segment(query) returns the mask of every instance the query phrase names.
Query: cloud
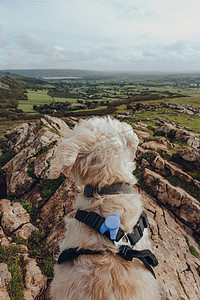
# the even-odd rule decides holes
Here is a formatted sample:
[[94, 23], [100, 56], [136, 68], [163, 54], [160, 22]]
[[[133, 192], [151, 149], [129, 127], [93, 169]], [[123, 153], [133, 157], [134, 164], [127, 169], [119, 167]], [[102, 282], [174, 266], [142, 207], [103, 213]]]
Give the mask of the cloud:
[[0, 68], [6, 66], [12, 68], [14, 64], [18, 67], [37, 68], [62, 68], [89, 68], [106, 69], [141, 68], [149, 67], [159, 68], [169, 62], [172, 69], [181, 64], [187, 68], [189, 63], [196, 63], [196, 69], [199, 65], [200, 57], [200, 25], [199, 18], [200, 2], [196, 0], [169, 0], [164, 2], [159, 0], [92, 0], [49, 0], [27, 1], [23, 0], [9, 1], [2, 0], [0, 4], [1, 11], [0, 38], [1, 61]]

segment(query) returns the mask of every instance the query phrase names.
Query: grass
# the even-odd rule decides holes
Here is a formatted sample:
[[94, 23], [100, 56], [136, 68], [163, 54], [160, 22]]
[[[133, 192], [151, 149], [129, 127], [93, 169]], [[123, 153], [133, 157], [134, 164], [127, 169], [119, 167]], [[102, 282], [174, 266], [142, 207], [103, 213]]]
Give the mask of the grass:
[[40, 188], [41, 194], [43, 198], [43, 199], [47, 200], [51, 198], [51, 197], [55, 192], [58, 188], [63, 182], [65, 180], [65, 176], [63, 175], [62, 175], [56, 179], [49, 179], [43, 180], [40, 184]]
[[2, 167], [12, 159], [16, 154], [15, 152], [9, 149], [6, 148], [2, 150], [2, 155], [0, 159], [0, 168]]
[[25, 287], [23, 277], [23, 272], [22, 267], [19, 256], [16, 255], [21, 252], [20, 248], [18, 246], [14, 245], [9, 245], [11, 246], [0, 246], [0, 261], [3, 263], [7, 264], [8, 268], [8, 270], [11, 274], [12, 278], [10, 282], [9, 282], [7, 286], [7, 290], [9, 295], [12, 300], [23, 300], [24, 298], [24, 289]]
[[189, 249], [190, 253], [197, 258], [199, 257], [199, 253], [198, 252], [194, 247], [190, 245], [189, 240], [187, 236], [184, 236]]
[[26, 171], [29, 176], [36, 180], [38, 180], [38, 179], [34, 172], [34, 160], [36, 159], [32, 159], [27, 168], [27, 171]]
[[147, 151], [149, 152], [142, 153], [139, 158], [138, 163], [141, 164], [142, 159], [146, 159], [150, 164], [152, 163], [156, 156], [156, 155], [151, 152], [152, 151]]
[[[37, 106], [41, 105], [48, 104], [48, 105], [52, 103], [52, 97], [48, 95], [48, 90], [40, 90], [36, 91], [28, 90], [28, 100], [19, 100], [18, 110], [19, 109], [21, 109], [25, 112], [31, 114], [39, 114], [33, 109], [33, 105], [37, 105]], [[55, 97], [54, 98], [55, 101], [64, 102], [68, 101], [69, 102], [74, 102], [78, 99], [71, 98], [67, 98]]]
[[179, 178], [175, 176], [169, 175], [170, 176], [165, 176], [165, 177], [173, 186], [177, 187], [177, 186], [182, 188], [192, 196], [198, 200], [199, 202], [200, 200], [200, 195], [199, 191], [196, 187], [192, 182], [189, 183], [184, 180]]
[[54, 256], [45, 249], [46, 233], [43, 231], [33, 231], [31, 235], [28, 240], [28, 245], [30, 257], [32, 257], [36, 259], [39, 266], [43, 274], [48, 278], [52, 278], [53, 276], [53, 269], [56, 261], [55, 260]]
[[177, 112], [173, 112], [175, 111], [171, 109], [159, 109], [156, 111], [136, 111], [135, 114], [135, 122], [143, 120], [145, 121], [147, 118], [151, 120], [152, 121], [156, 120], [159, 116], [160, 119], [168, 120], [167, 121], [173, 122], [186, 128], [190, 128], [196, 131], [200, 130], [200, 117], [198, 116], [192, 115], [188, 115], [184, 113]]
[[35, 209], [34, 207], [30, 201], [26, 200], [21, 199], [23, 200], [18, 200], [18, 201], [22, 206], [31, 216], [35, 215], [36, 211], [36, 207]]

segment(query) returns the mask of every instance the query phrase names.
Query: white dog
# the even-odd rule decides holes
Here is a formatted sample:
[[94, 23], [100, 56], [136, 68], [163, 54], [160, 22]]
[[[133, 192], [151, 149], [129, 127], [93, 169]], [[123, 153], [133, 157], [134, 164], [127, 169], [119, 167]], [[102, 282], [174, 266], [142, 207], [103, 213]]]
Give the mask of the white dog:
[[[151, 246], [148, 236], [148, 231], [144, 225], [145, 221], [140, 195], [132, 191], [132, 185], [137, 182], [132, 173], [135, 168], [134, 160], [138, 143], [138, 139], [131, 126], [109, 117], [100, 118], [95, 117], [88, 120], [83, 120], [76, 125], [70, 137], [59, 145], [51, 162], [50, 171], [50, 178], [57, 178], [61, 173], [71, 176], [76, 183], [85, 186], [84, 195], [79, 195], [75, 203], [73, 212], [65, 216], [66, 230], [64, 239], [60, 247], [61, 254], [54, 270], [54, 278], [51, 284], [50, 293], [51, 299], [56, 300], [154, 300], [160, 300], [157, 281], [154, 277], [153, 267], [157, 264], [156, 259], [150, 251]], [[89, 222], [85, 220], [91, 211], [89, 218], [98, 218]], [[131, 232], [135, 243], [131, 244]], [[135, 236], [136, 232], [140, 231], [139, 238]], [[142, 228], [136, 230], [142, 221]]]

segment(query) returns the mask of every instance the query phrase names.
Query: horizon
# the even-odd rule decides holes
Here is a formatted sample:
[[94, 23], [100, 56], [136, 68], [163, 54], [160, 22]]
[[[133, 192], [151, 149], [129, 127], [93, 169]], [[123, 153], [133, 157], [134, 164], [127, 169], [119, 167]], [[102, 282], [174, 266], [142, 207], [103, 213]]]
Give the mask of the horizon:
[[189, 70], [185, 71], [179, 71], [173, 70], [175, 71], [170, 71], [158, 70], [160, 71], [152, 70], [143, 71], [137, 70], [133, 71], [129, 70], [107, 70], [91, 69], [71, 68], [50, 68], [46, 67], [48, 68], [14, 68], [4, 69], [0, 69], [0, 72], [8, 72], [21, 71], [52, 71], [80, 71], [93, 72], [104, 73], [108, 73], [125, 74], [125, 73], [129, 74], [133, 74], [138, 75], [136, 74], [141, 74], [146, 75], [144, 74], [153, 75], [157, 75], [155, 74], [162, 75], [160, 74], [167, 75], [196, 75], [200, 74], [200, 70], [198, 71]]

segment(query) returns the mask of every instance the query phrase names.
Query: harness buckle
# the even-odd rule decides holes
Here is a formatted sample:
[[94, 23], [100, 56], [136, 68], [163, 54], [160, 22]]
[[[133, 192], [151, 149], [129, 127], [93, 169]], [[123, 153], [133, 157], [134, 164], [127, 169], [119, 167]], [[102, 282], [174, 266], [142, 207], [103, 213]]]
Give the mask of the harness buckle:
[[121, 238], [119, 241], [113, 241], [115, 245], [118, 249], [122, 246], [127, 246], [132, 248], [132, 246], [130, 241], [128, 237], [128, 234], [125, 233]]

